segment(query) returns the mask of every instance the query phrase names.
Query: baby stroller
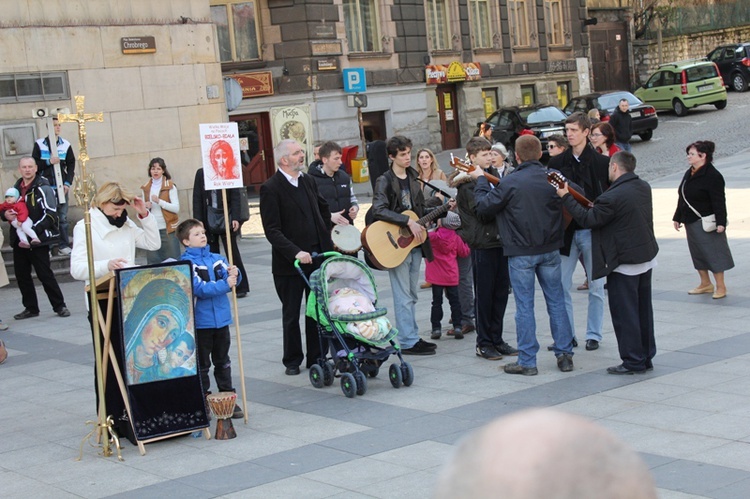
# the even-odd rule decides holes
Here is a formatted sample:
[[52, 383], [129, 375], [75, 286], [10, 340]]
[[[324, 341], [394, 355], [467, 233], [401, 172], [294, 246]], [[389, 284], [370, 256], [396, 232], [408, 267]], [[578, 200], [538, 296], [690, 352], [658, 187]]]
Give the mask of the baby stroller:
[[389, 379], [394, 388], [413, 385], [414, 377], [412, 366], [403, 359], [400, 346], [395, 339], [398, 333], [385, 316], [388, 311], [384, 308], [377, 308], [377, 292], [373, 275], [365, 263], [360, 260], [334, 252], [327, 252], [313, 257], [326, 259], [308, 280], [299, 266], [299, 261], [295, 261], [295, 266], [311, 290], [306, 309], [306, 315], [317, 320], [322, 356], [309, 370], [310, 383], [318, 389], [333, 384], [336, 373], [340, 373], [342, 391], [349, 398], [367, 393], [367, 377], [376, 377], [382, 364], [394, 353], [398, 356], [400, 364], [394, 363], [389, 366]]

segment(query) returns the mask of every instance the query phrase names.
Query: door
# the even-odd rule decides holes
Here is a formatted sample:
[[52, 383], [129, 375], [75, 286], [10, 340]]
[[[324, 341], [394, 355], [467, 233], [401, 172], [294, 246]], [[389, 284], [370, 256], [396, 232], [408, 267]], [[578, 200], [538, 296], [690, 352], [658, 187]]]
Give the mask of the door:
[[258, 113], [245, 115], [231, 116], [230, 120], [238, 123], [242, 164], [243, 184], [247, 187], [257, 191], [262, 184], [276, 172], [273, 159], [273, 150], [271, 138], [270, 119], [268, 113]]
[[461, 148], [460, 131], [458, 123], [459, 113], [456, 97], [456, 89], [454, 85], [439, 85], [436, 89], [436, 91], [441, 130], [441, 143], [443, 150]]
[[588, 26], [591, 46], [591, 61], [594, 80], [594, 91], [601, 92], [612, 90], [630, 90], [631, 88], [628, 52], [627, 25], [623, 23], [602, 23], [596, 26]]

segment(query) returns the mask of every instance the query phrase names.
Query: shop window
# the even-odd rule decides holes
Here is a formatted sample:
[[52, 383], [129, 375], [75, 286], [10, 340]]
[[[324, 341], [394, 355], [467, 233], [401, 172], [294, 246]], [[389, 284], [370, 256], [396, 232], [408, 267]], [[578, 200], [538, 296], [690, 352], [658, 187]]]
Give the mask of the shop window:
[[536, 103], [536, 90], [534, 85], [521, 85], [521, 97], [522, 105], [527, 106]]
[[557, 82], [557, 92], [558, 108], [564, 109], [567, 105], [570, 98], [570, 82]]
[[489, 88], [487, 89], [482, 89], [482, 97], [484, 105], [484, 112], [486, 118], [490, 116], [498, 107], [497, 88]]

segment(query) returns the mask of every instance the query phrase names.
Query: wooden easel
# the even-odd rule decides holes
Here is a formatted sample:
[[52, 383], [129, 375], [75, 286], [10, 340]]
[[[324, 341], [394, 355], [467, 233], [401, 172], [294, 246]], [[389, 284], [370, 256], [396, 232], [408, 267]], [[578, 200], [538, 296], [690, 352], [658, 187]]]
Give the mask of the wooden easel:
[[[102, 374], [102, 381], [106, 391], [108, 368], [108, 363], [112, 362], [116, 379], [128, 416], [141, 455], [146, 455], [145, 444], [192, 433], [195, 430], [189, 430], [143, 440], [138, 439], [133, 425], [134, 421], [124, 380], [123, 380], [119, 364], [115, 355], [114, 348], [110, 340], [112, 321], [112, 317], [117, 295], [116, 283], [114, 272], [110, 272], [97, 280], [95, 286], [97, 293], [97, 306], [99, 307], [100, 300], [106, 299], [107, 306], [105, 311], [99, 309], [98, 317], [102, 339]], [[208, 427], [201, 430], [206, 439], [212, 438]], [[89, 293], [89, 286], [86, 286], [86, 292]], [[101, 432], [97, 438], [102, 439]], [[103, 438], [108, 438], [105, 434]]]

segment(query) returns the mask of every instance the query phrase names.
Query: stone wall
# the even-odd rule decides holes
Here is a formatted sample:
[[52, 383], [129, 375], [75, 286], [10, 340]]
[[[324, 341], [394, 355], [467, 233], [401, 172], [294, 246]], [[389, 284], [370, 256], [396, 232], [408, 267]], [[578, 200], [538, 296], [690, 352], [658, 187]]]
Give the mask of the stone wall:
[[[692, 59], [704, 57], [717, 46], [730, 43], [744, 42], [750, 39], [750, 26], [743, 26], [681, 36], [665, 38], [662, 41], [662, 63]], [[659, 64], [657, 40], [637, 40], [633, 44], [636, 77], [639, 84], [644, 83]]]

